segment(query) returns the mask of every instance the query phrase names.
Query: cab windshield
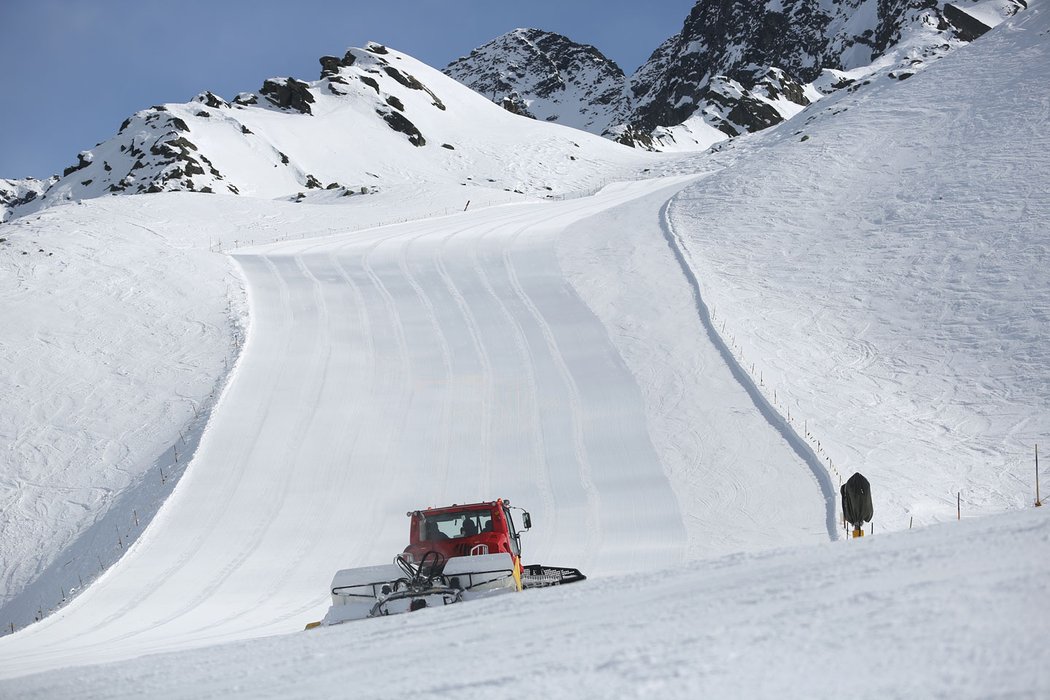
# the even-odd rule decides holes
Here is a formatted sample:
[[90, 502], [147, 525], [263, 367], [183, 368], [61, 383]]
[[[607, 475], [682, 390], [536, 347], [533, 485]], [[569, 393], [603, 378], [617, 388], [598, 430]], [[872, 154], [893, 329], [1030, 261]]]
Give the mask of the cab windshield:
[[421, 541], [431, 541], [469, 537], [480, 533], [491, 532], [493, 527], [491, 511], [467, 511], [446, 513], [434, 515], [425, 515], [421, 521], [422, 529], [420, 536]]

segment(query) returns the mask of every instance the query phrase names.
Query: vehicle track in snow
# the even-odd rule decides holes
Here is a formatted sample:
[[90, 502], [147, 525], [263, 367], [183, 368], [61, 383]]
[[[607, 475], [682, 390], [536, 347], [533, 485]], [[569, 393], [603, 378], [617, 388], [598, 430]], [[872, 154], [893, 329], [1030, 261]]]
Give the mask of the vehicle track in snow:
[[244, 350], [187, 472], [153, 523], [123, 560], [69, 605], [39, 624], [0, 641], [0, 676], [58, 665], [92, 663], [295, 630], [324, 612], [327, 584], [336, 568], [386, 563], [407, 541], [406, 509], [504, 496], [533, 510], [535, 531], [524, 538], [527, 561], [580, 566], [590, 575], [661, 568], [686, 557], [688, 514], [682, 511], [651, 438], [642, 393], [607, 329], [562, 273], [555, 244], [566, 227], [667, 187], [667, 182], [643, 182], [609, 188], [596, 196], [557, 203], [518, 204], [319, 239], [276, 244], [237, 252], [235, 258], [248, 282], [251, 322]]

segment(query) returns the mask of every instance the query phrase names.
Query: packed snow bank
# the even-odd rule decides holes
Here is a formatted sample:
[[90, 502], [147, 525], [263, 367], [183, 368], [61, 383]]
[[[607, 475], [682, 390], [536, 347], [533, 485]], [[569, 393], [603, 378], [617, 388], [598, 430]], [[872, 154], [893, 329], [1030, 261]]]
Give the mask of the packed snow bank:
[[834, 476], [864, 472], [874, 485], [877, 525], [893, 530], [954, 517], [960, 491], [964, 513], [990, 513], [1034, 501], [1032, 446], [1050, 435], [1050, 348], [1045, 339], [1050, 320], [1050, 256], [1045, 229], [1050, 218], [1050, 115], [1046, 108], [1050, 14], [1035, 4], [973, 44], [957, 51], [903, 83], [883, 77], [865, 91], [836, 93], [775, 131], [740, 141], [716, 156], [727, 168], [685, 191], [671, 206], [671, 222], [720, 329], [767, 395], [819, 451]]
[[0, 695], [32, 698], [231, 697], [394, 697], [408, 692], [418, 698], [521, 693], [556, 698], [664, 697], [842, 697], [844, 687], [855, 698], [918, 697], [1042, 697], [1048, 684], [1050, 617], [1044, 614], [1050, 563], [1043, 554], [1050, 542], [1050, 515], [1046, 508], [819, 546], [729, 557], [628, 576], [615, 577], [312, 631], [0, 681]]

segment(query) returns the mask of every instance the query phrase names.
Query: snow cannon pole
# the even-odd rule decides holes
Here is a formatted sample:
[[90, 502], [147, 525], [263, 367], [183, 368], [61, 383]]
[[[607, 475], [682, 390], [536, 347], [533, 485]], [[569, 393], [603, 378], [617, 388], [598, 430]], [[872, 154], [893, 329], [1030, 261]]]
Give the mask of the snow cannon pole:
[[863, 522], [870, 522], [873, 516], [873, 508], [869, 481], [859, 473], [855, 473], [847, 482], [840, 487], [844, 520], [853, 526], [852, 538], [864, 537]]
[[1040, 495], [1039, 476], [1038, 449], [1037, 443], [1035, 446], [1035, 473], [1036, 495], [1035, 507], [1042, 507]]

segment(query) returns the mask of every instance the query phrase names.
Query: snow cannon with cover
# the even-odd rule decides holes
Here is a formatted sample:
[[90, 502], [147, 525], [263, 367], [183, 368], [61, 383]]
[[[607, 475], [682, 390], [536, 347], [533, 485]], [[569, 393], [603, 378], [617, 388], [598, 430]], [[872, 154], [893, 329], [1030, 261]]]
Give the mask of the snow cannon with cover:
[[863, 522], [870, 522], [873, 516], [873, 508], [869, 481], [859, 473], [855, 473], [840, 489], [844, 519], [853, 526], [852, 534], [854, 538], [864, 537]]
[[523, 529], [519, 531], [514, 522], [509, 500], [495, 501], [411, 511], [409, 544], [392, 564], [337, 571], [331, 585], [332, 603], [323, 621], [307, 624], [307, 629], [355, 620], [414, 611], [422, 608], [442, 606], [496, 594], [581, 581], [586, 578], [578, 569], [535, 564], [523, 565], [521, 559], [521, 533], [531, 529], [531, 515], [521, 508]]

